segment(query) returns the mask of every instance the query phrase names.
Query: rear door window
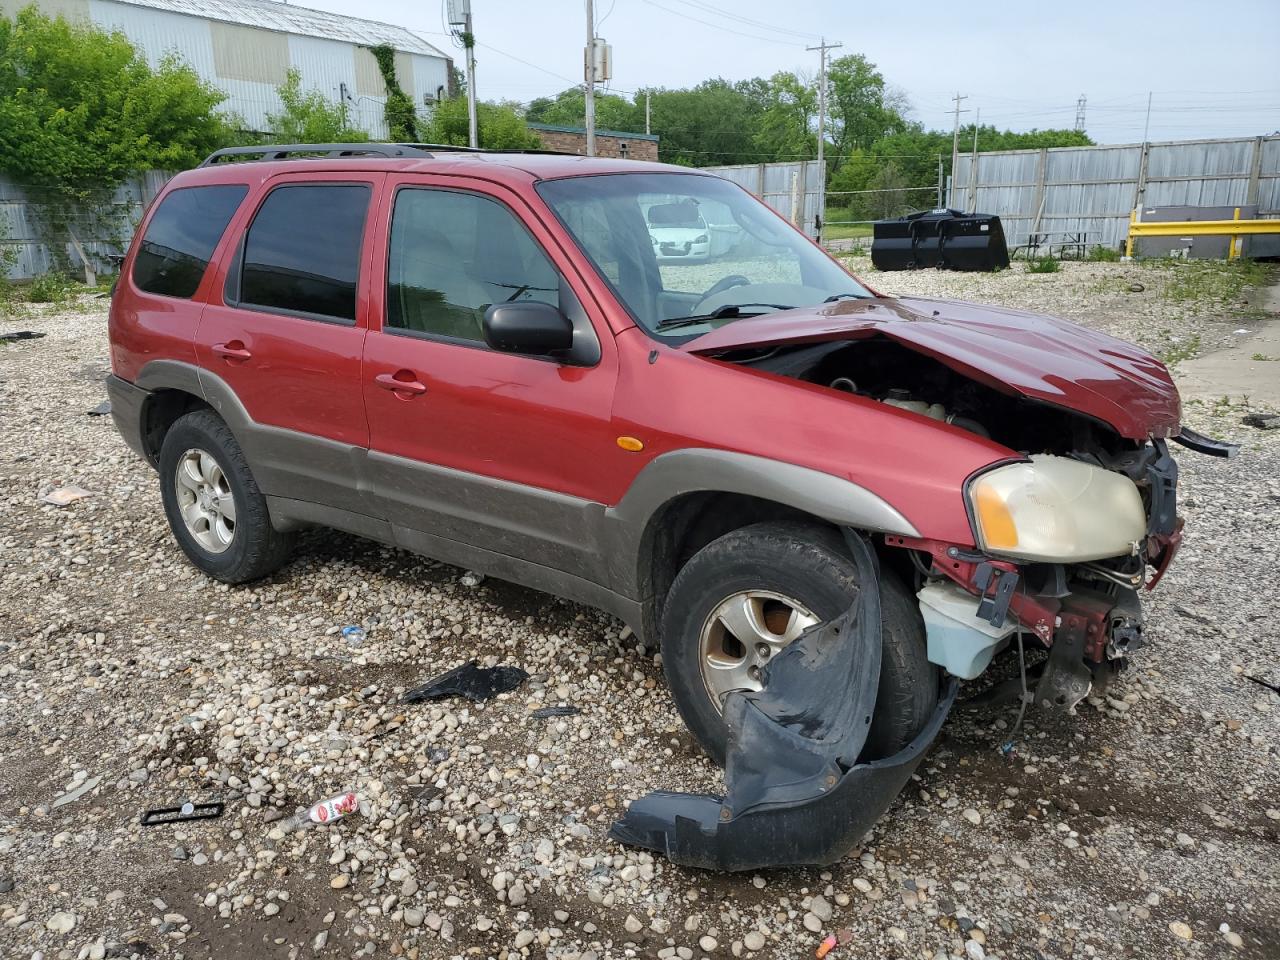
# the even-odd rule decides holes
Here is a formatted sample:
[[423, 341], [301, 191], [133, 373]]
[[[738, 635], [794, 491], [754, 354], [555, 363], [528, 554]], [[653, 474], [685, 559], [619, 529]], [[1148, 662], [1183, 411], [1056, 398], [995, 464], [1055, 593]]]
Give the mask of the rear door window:
[[149, 223], [133, 266], [132, 275], [134, 283], [145, 292], [180, 298], [191, 298], [197, 289], [219, 240], [248, 190], [246, 185], [233, 184], [178, 188], [164, 197]]
[[232, 298], [238, 306], [343, 323], [354, 323], [361, 243], [372, 190], [368, 184], [309, 184], [289, 184], [273, 189], [259, 209], [245, 237], [240, 262], [237, 290]]

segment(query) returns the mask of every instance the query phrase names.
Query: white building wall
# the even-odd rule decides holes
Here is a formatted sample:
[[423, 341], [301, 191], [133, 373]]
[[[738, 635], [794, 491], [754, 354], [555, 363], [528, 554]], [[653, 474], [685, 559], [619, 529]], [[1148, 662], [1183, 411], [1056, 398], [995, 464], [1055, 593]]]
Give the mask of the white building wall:
[[[282, 110], [275, 83], [220, 76], [216, 67], [211, 22], [200, 17], [106, 0], [87, 0], [88, 18], [101, 29], [122, 31], [140, 50], [152, 66], [158, 65], [166, 55], [177, 54], [203, 78], [229, 94], [221, 109], [240, 118], [249, 129], [266, 130], [269, 116]], [[384, 114], [385, 95], [371, 94], [367, 81], [358, 91], [356, 57], [369, 52], [345, 41], [292, 34], [287, 35], [288, 65], [300, 71], [303, 91], [316, 90], [336, 104], [345, 92], [350, 122], [374, 138], [388, 136]], [[408, 67], [401, 82], [412, 97], [419, 116], [430, 115], [423, 96], [434, 98], [439, 87], [447, 85], [447, 60], [418, 54], [398, 53], [397, 60]], [[275, 31], [246, 28], [277, 35]]]
[[375, 137], [386, 136], [384, 113], [385, 97], [373, 97], [358, 92], [356, 65], [355, 59], [357, 50], [353, 45], [339, 41], [294, 35], [289, 38], [290, 64], [301, 72], [303, 91], [317, 91], [333, 103], [345, 101], [348, 109], [349, 122]]
[[434, 104], [442, 87], [447, 97], [449, 84], [447, 62], [438, 58], [424, 56], [411, 53], [408, 57], [412, 64], [412, 91], [402, 79], [401, 83], [412, 98], [419, 116], [425, 118], [429, 116], [431, 108], [428, 104]]

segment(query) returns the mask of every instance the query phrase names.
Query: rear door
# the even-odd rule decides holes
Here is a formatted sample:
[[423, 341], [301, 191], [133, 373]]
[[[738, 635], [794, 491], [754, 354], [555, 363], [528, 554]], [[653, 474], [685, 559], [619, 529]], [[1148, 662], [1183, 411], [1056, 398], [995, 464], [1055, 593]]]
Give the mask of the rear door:
[[259, 485], [266, 495], [338, 506], [356, 513], [367, 513], [357, 494], [357, 472], [370, 438], [360, 384], [361, 359], [370, 306], [361, 282], [370, 267], [368, 239], [376, 233], [377, 200], [385, 174], [298, 173], [271, 178], [237, 225], [240, 234], [202, 317], [197, 336], [197, 360], [209, 376], [206, 392], [212, 403], [226, 405], [225, 416], [245, 448]]
[[[371, 433], [368, 477], [381, 510], [404, 545], [453, 562], [472, 563], [497, 574], [534, 583], [529, 571], [513, 572], [502, 558], [515, 558], [596, 581], [602, 575], [598, 536], [605, 465], [617, 448], [609, 420], [618, 366], [612, 337], [596, 305], [576, 293], [573, 267], [521, 198], [500, 187], [470, 178], [391, 176], [383, 200], [389, 221], [373, 284], [376, 316], [366, 343], [363, 383]], [[594, 363], [574, 366], [489, 349], [480, 325], [488, 304], [536, 299], [560, 307], [595, 351]]]

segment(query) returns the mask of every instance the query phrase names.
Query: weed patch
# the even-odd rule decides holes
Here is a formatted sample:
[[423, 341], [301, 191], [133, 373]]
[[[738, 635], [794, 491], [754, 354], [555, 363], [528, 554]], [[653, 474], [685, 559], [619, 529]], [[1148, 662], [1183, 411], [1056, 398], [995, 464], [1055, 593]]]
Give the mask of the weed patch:
[[1183, 341], [1174, 342], [1164, 351], [1160, 354], [1160, 358], [1171, 370], [1181, 361], [1194, 357], [1198, 351], [1201, 343], [1201, 338], [1199, 334], [1195, 334]]

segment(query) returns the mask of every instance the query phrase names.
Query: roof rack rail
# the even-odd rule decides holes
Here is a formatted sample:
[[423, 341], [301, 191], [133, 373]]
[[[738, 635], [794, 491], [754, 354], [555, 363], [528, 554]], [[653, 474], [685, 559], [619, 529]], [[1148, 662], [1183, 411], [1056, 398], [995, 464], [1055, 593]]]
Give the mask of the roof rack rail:
[[289, 159], [293, 157], [300, 159], [335, 159], [368, 157], [381, 158], [431, 158], [436, 152], [489, 153], [525, 153], [558, 154], [562, 152], [546, 150], [495, 150], [443, 144], [365, 142], [359, 143], [297, 144], [273, 144], [222, 148], [209, 155], [199, 166], [205, 167], [237, 160], [264, 161]]
[[[216, 150], [201, 163], [201, 167], [242, 159], [251, 160], [283, 160], [295, 155], [323, 158], [381, 157], [388, 158], [430, 157], [431, 153], [421, 144], [406, 144], [370, 142], [362, 143], [278, 144], [232, 147]], [[446, 147], [437, 149], [459, 149]]]

